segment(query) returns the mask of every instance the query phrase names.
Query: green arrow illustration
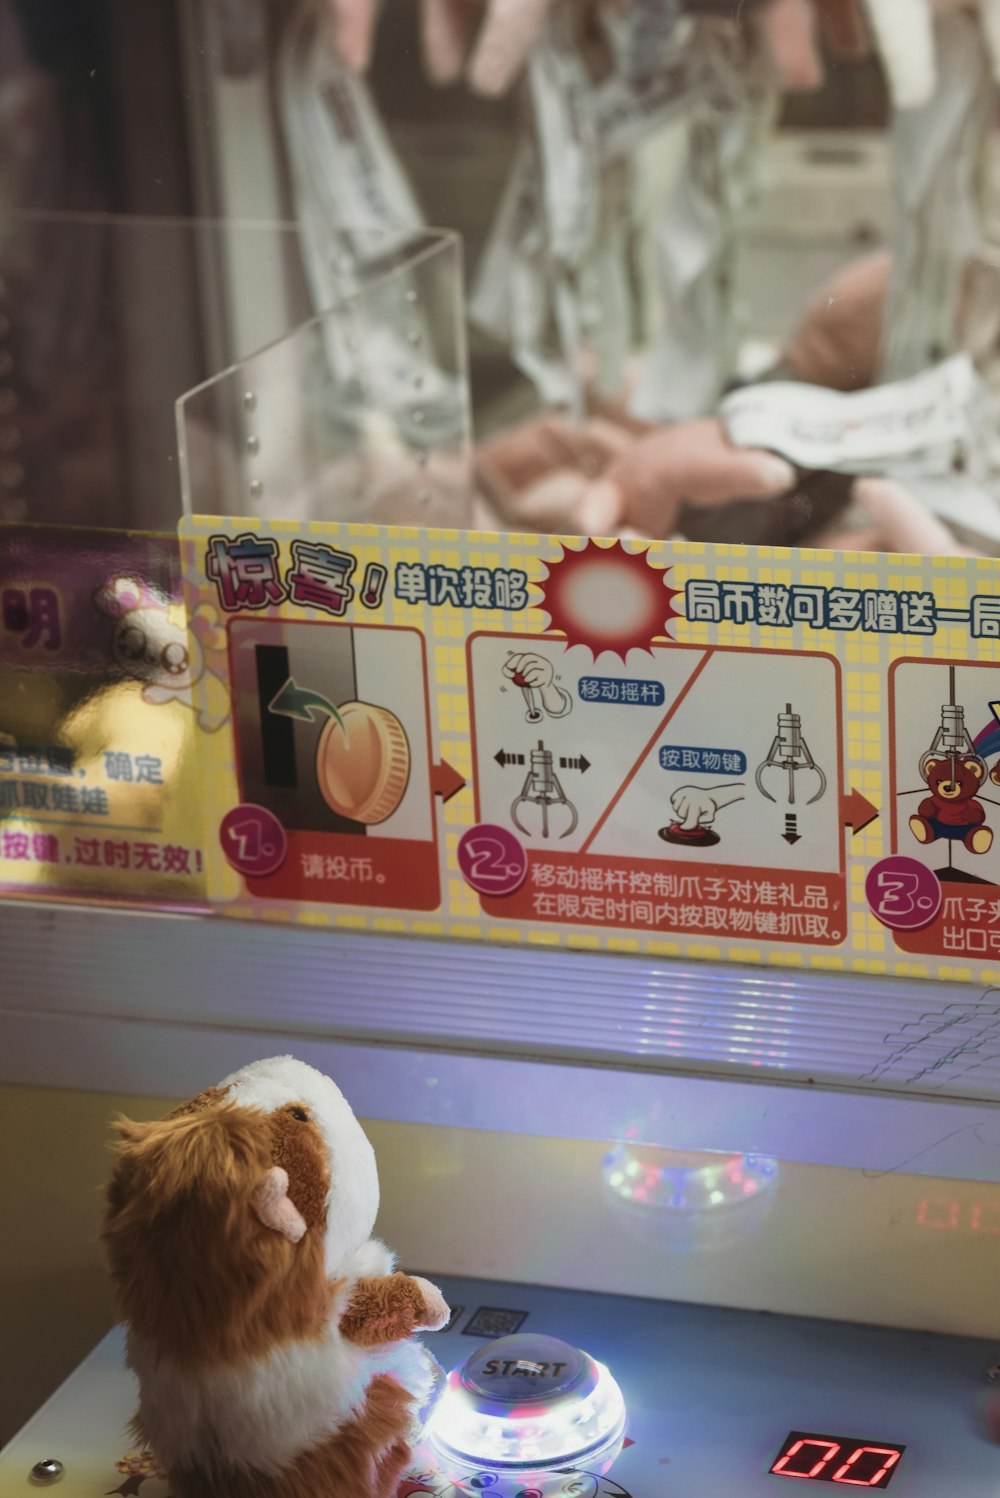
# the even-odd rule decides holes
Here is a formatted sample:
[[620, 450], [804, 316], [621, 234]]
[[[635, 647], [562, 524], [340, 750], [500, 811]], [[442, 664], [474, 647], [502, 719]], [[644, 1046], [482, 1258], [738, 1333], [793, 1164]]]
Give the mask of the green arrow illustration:
[[342, 730], [344, 726], [343, 719], [335, 706], [322, 695], [310, 689], [298, 686], [294, 678], [289, 678], [268, 705], [268, 711], [272, 714], [291, 717], [303, 721], [312, 721], [316, 715], [331, 716]]

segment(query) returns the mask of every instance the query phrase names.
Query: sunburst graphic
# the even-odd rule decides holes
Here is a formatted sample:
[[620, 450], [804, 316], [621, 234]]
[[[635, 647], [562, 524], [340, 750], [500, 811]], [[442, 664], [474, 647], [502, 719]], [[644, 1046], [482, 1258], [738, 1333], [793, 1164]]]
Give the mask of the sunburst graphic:
[[678, 617], [673, 605], [678, 592], [667, 585], [668, 569], [653, 566], [647, 552], [627, 552], [618, 540], [605, 547], [590, 539], [581, 550], [564, 548], [562, 557], [548, 566], [546, 580], [539, 584], [542, 591], [541, 605], [549, 614], [551, 630], [564, 633], [570, 645], [580, 644], [589, 648], [594, 658], [608, 651], [625, 661], [630, 649], [650, 650], [653, 640], [667, 637], [671, 617]]

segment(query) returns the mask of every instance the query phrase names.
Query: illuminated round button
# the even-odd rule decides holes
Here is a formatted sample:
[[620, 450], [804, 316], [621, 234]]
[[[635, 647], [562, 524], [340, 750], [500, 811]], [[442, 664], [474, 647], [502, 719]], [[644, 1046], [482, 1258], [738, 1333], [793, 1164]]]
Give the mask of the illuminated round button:
[[551, 1337], [519, 1333], [479, 1348], [450, 1375], [432, 1416], [429, 1433], [433, 1445], [449, 1460], [474, 1468], [488, 1467], [537, 1472], [585, 1459], [594, 1464], [617, 1454], [624, 1434], [625, 1408], [621, 1392], [607, 1368], [585, 1353]]

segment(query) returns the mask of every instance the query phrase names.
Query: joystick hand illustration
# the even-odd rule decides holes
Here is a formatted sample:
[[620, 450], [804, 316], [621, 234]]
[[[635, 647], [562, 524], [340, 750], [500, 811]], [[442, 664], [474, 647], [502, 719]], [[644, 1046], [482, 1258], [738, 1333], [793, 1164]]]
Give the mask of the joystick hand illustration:
[[670, 825], [659, 830], [659, 836], [668, 842], [698, 847], [715, 846], [720, 840], [712, 826], [719, 811], [735, 803], [745, 799], [746, 789], [743, 783], [712, 787], [686, 786], [678, 788], [671, 796], [671, 804], [676, 820]]
[[556, 684], [554, 667], [551, 662], [541, 655], [526, 652], [510, 654], [502, 667], [503, 675], [521, 689], [528, 710], [526, 716], [528, 722], [535, 723], [543, 721], [543, 712], [554, 719], [567, 716], [572, 708], [572, 697]]

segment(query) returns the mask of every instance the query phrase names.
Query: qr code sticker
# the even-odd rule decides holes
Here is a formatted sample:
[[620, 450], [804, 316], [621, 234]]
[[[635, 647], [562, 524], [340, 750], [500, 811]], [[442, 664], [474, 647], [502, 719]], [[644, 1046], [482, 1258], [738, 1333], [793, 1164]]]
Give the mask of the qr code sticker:
[[527, 1318], [528, 1312], [488, 1307], [480, 1307], [464, 1330], [464, 1335], [495, 1338], [511, 1335], [517, 1332]]

